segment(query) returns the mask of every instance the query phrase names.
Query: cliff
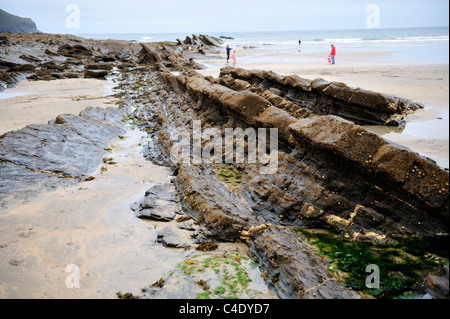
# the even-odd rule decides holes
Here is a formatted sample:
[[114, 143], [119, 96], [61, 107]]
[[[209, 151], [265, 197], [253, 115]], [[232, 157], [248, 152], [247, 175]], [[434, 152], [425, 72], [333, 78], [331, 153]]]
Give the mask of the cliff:
[[36, 23], [32, 19], [28, 18], [22, 18], [8, 13], [0, 9], [0, 32], [17, 33], [40, 33], [36, 26]]

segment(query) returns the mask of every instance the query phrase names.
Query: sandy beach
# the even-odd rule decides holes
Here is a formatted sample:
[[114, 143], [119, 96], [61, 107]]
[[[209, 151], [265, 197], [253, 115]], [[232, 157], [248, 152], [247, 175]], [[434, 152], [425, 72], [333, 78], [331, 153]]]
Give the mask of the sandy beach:
[[[344, 82], [348, 85], [404, 98], [424, 104], [425, 108], [417, 111], [406, 118], [406, 127], [400, 129], [385, 127], [365, 127], [388, 140], [397, 143], [434, 160], [443, 167], [449, 168], [449, 135], [448, 131], [449, 113], [449, 66], [448, 61], [432, 61], [428, 62], [395, 58], [395, 52], [385, 51], [351, 51], [338, 54], [335, 65], [329, 65], [327, 61], [327, 52], [315, 53], [299, 52], [297, 47], [282, 51], [272, 48], [237, 49], [237, 67], [251, 70], [256, 69], [271, 71], [281, 75], [296, 75], [311, 80], [322, 78], [328, 81]], [[216, 77], [220, 74], [220, 68], [226, 66], [225, 54], [221, 56], [213, 56], [200, 62], [207, 67], [199, 73]]]
[[29, 124], [43, 124], [54, 118], [60, 114], [77, 114], [88, 106], [99, 107], [106, 107], [111, 100], [107, 98], [107, 95], [113, 93], [111, 89], [114, 83], [109, 81], [92, 79], [63, 79], [65, 80], [43, 81], [27, 81], [21, 82], [15, 87], [0, 93], [0, 135], [12, 130], [17, 130]]

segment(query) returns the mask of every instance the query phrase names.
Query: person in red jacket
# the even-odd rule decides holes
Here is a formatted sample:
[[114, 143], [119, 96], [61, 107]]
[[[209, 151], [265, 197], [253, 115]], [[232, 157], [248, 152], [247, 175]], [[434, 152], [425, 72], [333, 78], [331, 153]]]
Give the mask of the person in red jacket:
[[331, 45], [331, 52], [330, 54], [331, 62], [334, 66], [335, 62], [336, 48], [332, 43]]

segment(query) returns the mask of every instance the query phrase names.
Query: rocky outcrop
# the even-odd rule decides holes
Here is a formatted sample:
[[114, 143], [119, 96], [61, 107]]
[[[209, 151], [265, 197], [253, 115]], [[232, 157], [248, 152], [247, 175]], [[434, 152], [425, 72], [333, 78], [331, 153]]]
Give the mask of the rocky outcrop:
[[[165, 116], [156, 115], [161, 125], [151, 126], [158, 141], [168, 152], [177, 141], [173, 130], [193, 131], [193, 120], [201, 120], [204, 128], [215, 128], [224, 135], [224, 128], [277, 128], [279, 134], [278, 170], [273, 174], [261, 174], [262, 163], [232, 164], [245, 176], [239, 192], [235, 194], [220, 180], [211, 165], [204, 162], [197, 164], [170, 163], [176, 177], [175, 182], [185, 212], [206, 228], [209, 238], [232, 241], [245, 240], [267, 276], [267, 281], [280, 297], [287, 298], [355, 298], [359, 296], [339, 285], [339, 279], [329, 273], [325, 264], [316, 258], [312, 248], [291, 230], [292, 227], [324, 229], [354, 240], [378, 243], [395, 242], [396, 238], [414, 235], [448, 234], [448, 173], [426, 158], [388, 142], [354, 123], [334, 115], [318, 115], [284, 98], [274, 90], [268, 90], [245, 81], [224, 75], [218, 79], [206, 78], [188, 72], [184, 75], [173, 75], [163, 65], [154, 68], [151, 92], [147, 93], [148, 99], [163, 102]], [[163, 113], [152, 108], [150, 115]]]
[[321, 259], [319, 259], [309, 245], [304, 242], [296, 235], [291, 230], [272, 225], [264, 228], [257, 233], [253, 235], [254, 237], [249, 244], [251, 254], [256, 257], [261, 264], [262, 269], [266, 269], [264, 275], [270, 286], [277, 294], [280, 298], [299, 299], [356, 299], [360, 298], [356, 292], [342, 287], [337, 278], [331, 275], [328, 270], [328, 265]]
[[373, 232], [388, 236], [412, 234], [428, 234], [448, 231], [448, 173], [432, 162], [412, 152], [393, 145], [353, 123], [334, 116], [318, 116], [304, 111], [297, 119], [285, 111], [277, 108], [261, 96], [248, 90], [236, 91], [197, 77], [174, 76], [166, 72], [163, 76], [178, 94], [183, 94], [183, 99], [195, 105], [195, 112], [208, 123], [226, 123], [236, 127], [276, 127], [279, 131], [279, 136], [288, 152], [280, 154], [277, 174], [262, 176], [258, 173], [258, 165], [241, 168], [248, 174], [242, 192], [254, 209], [274, 222], [286, 225], [314, 224], [329, 227], [358, 236]]
[[298, 236], [288, 229], [264, 224], [266, 220], [254, 213], [238, 194], [230, 192], [224, 184], [219, 181], [211, 166], [207, 164], [200, 165], [183, 165], [179, 168], [176, 181], [177, 189], [184, 192], [180, 197], [185, 211], [199, 223], [205, 227], [211, 239], [231, 242], [243, 240], [248, 242], [253, 256], [261, 264], [261, 268], [265, 270], [264, 275], [271, 288], [282, 298], [359, 298], [359, 295], [341, 286], [338, 279], [329, 274], [327, 267], [324, 261], [315, 256], [308, 245]]
[[162, 66], [169, 69], [174, 71], [190, 69], [200, 69], [201, 67], [192, 59], [176, 53], [176, 47], [170, 45], [160, 44], [141, 43], [142, 49], [140, 53], [140, 56], [137, 62], [140, 64], [150, 65], [155, 68]]
[[223, 40], [222, 39], [207, 35], [195, 35], [195, 34], [191, 37], [187, 36], [184, 41], [178, 40], [177, 39], [178, 45], [191, 45], [193, 44], [198, 45], [202, 44], [208, 48], [217, 47], [222, 45], [223, 44]]
[[[231, 193], [227, 187], [218, 180], [211, 166], [206, 164], [197, 166], [191, 165], [182, 165], [178, 171], [176, 183], [178, 190], [181, 194], [183, 208], [196, 220], [202, 223], [208, 230], [214, 238], [226, 241], [239, 241], [241, 236], [242, 231], [248, 229], [249, 225], [259, 225], [265, 221], [252, 214], [251, 209], [244, 204], [237, 194]], [[193, 180], [193, 176], [198, 177]]]
[[4, 41], [0, 42], [0, 89], [13, 86], [18, 82], [24, 79], [35, 80], [46, 80], [72, 78], [104, 78], [116, 69], [129, 70], [136, 68], [140, 48], [140, 44], [111, 40], [99, 41], [83, 39], [75, 36], [67, 35], [39, 34], [4, 34]]
[[43, 189], [53, 189], [59, 186], [70, 184], [85, 180], [99, 170], [109, 141], [124, 133], [123, 124], [120, 120], [130, 111], [125, 108], [120, 109], [111, 107], [107, 109], [90, 107], [83, 111], [80, 116], [67, 114], [59, 115], [55, 120], [43, 125], [29, 125], [20, 130], [8, 132], [0, 137], [0, 200], [3, 206], [11, 204], [12, 200], [22, 199], [31, 197]]
[[92, 56], [92, 51], [80, 44], [73, 45], [67, 44], [61, 45], [58, 49], [57, 53], [61, 55], [66, 57], [70, 57], [78, 59], [81, 59]]
[[181, 212], [181, 207], [178, 200], [175, 195], [175, 188], [169, 184], [165, 184], [163, 185], [155, 185], [146, 192], [144, 199], [140, 202], [135, 204], [131, 209], [134, 210], [137, 217], [143, 219], [147, 219], [159, 221], [169, 221], [174, 220], [176, 214]]
[[424, 282], [427, 293], [431, 298], [440, 299], [449, 299], [449, 265], [446, 265], [441, 273], [436, 275], [430, 275], [426, 278]]
[[[275, 97], [271, 97], [289, 105], [292, 113], [299, 109], [305, 109], [317, 115], [336, 115], [360, 125], [378, 125], [399, 126], [404, 124], [404, 117], [409, 113], [423, 107], [422, 104], [405, 99], [362, 89], [350, 87], [343, 83], [331, 82], [321, 79], [312, 81], [295, 76], [280, 76], [272, 72], [264, 71], [251, 71], [228, 67], [221, 70], [219, 83], [226, 86], [233, 85], [235, 90], [244, 90], [248, 88], [252, 91], [258, 93], [260, 88], [270, 91]], [[236, 83], [232, 80], [241, 80]]]

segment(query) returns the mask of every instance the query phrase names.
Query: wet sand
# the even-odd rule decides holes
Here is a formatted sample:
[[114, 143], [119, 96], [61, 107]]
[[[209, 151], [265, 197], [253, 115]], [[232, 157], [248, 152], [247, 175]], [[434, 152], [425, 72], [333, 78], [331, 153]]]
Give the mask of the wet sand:
[[[279, 51], [275, 48], [258, 48], [254, 49], [237, 50], [238, 67], [249, 69], [258, 69], [275, 72], [281, 75], [295, 75], [312, 80], [318, 78], [322, 78], [329, 81], [343, 82], [352, 87], [358, 87], [373, 91], [392, 95], [423, 103], [426, 107], [406, 117], [406, 127], [402, 129], [370, 126], [366, 128], [388, 140], [401, 145], [430, 158], [436, 161], [441, 167], [449, 168], [449, 67], [448, 61], [436, 61], [430, 62], [401, 59], [397, 57], [395, 52], [384, 51], [378, 52], [364, 50], [338, 53], [335, 66], [327, 63], [327, 52], [319, 53], [309, 53], [293, 48], [289, 50]], [[218, 76], [221, 68], [227, 65], [225, 55], [221, 56], [214, 55], [205, 60], [198, 60], [208, 68], [199, 72], [205, 75]]]
[[88, 106], [99, 107], [108, 107], [107, 103], [111, 101], [107, 96], [112, 93], [111, 89], [114, 83], [110, 81], [91, 79], [63, 79], [65, 80], [42, 81], [27, 81], [21, 82], [14, 88], [8, 89], [0, 93], [0, 135], [12, 130], [20, 129], [29, 124], [44, 124], [59, 115], [67, 113], [77, 115]]
[[[168, 170], [151, 164], [140, 155], [139, 136], [135, 134], [123, 141], [112, 142], [113, 152], [107, 156], [113, 157], [117, 164], [107, 166], [108, 171], [97, 174], [95, 181], [79, 183], [75, 186], [43, 194], [25, 203], [19, 203], [0, 214], [0, 290], [2, 298], [115, 298], [115, 293], [119, 291], [138, 293], [139, 289], [158, 280], [167, 270], [183, 260], [182, 252], [167, 249], [155, 243], [156, 231], [148, 225], [135, 217], [130, 208], [131, 204], [142, 199], [146, 190], [154, 184], [169, 182]], [[78, 265], [80, 272], [80, 289], [66, 287], [66, 279], [73, 272], [66, 272], [66, 266], [73, 264]]]

